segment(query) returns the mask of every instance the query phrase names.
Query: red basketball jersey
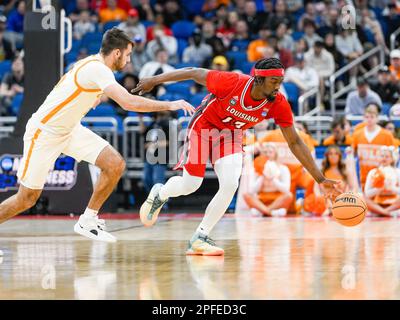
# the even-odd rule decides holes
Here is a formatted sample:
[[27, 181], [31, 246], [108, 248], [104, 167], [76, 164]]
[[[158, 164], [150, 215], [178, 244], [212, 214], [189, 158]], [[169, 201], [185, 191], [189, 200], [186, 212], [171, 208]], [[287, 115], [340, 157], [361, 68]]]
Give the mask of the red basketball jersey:
[[226, 129], [232, 130], [239, 129], [245, 130], [266, 119], [273, 118], [276, 124], [282, 127], [287, 127], [293, 125], [293, 116], [290, 105], [284, 96], [280, 93], [277, 94], [275, 100], [270, 102], [266, 99], [258, 101], [252, 99], [250, 93], [254, 81], [254, 77], [234, 72], [213, 71], [208, 71], [206, 85], [210, 93], [203, 101], [196, 114], [201, 113], [203, 118], [215, 127], [221, 130]]

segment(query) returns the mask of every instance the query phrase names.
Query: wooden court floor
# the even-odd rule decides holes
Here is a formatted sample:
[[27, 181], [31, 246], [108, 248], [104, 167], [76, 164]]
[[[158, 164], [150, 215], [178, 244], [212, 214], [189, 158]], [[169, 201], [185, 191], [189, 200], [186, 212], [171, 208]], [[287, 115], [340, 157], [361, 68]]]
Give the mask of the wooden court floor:
[[115, 245], [88, 240], [73, 233], [74, 218], [56, 219], [15, 219], [0, 226], [0, 299], [222, 299], [400, 299], [400, 220], [368, 218], [358, 227], [344, 228], [329, 218], [264, 218], [227, 216], [218, 224], [213, 233], [218, 245], [225, 249], [225, 257], [186, 257], [184, 253], [188, 240], [200, 221], [201, 216], [179, 215], [162, 216], [155, 227], [143, 228], [137, 218], [108, 220], [108, 227], [119, 240]]

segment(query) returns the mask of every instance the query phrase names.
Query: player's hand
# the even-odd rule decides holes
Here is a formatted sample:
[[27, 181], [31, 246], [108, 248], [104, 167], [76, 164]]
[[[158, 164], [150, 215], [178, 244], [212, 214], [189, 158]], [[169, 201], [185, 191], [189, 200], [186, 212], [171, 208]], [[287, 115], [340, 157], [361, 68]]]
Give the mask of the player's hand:
[[190, 104], [184, 100], [177, 100], [175, 101], [171, 101], [170, 104], [170, 111], [174, 111], [182, 109], [183, 110], [185, 115], [190, 114], [188, 115], [193, 115], [195, 111], [195, 108]]
[[324, 193], [325, 198], [326, 198], [333, 202], [336, 198], [336, 197], [342, 193], [342, 189], [341, 191], [340, 188], [341, 182], [338, 180], [325, 179], [322, 183], [319, 184], [323, 193]]
[[139, 92], [139, 95], [143, 95], [143, 94], [151, 91], [156, 85], [156, 84], [153, 78], [149, 77], [150, 78], [145, 78], [141, 79], [135, 88], [131, 90], [131, 93], [134, 93]]

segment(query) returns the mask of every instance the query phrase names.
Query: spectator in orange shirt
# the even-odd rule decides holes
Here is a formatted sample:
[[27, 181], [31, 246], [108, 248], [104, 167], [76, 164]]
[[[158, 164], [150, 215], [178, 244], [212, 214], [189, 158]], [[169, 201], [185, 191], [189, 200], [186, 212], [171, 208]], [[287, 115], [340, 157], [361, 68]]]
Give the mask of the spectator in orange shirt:
[[117, 1], [115, 0], [107, 0], [107, 7], [99, 10], [100, 23], [106, 23], [112, 21], [124, 21], [127, 19], [127, 15], [128, 16], [126, 11], [118, 7], [117, 6]]
[[[342, 153], [340, 149], [337, 145], [330, 145], [325, 152], [324, 158], [322, 162], [322, 167], [321, 171], [330, 179], [333, 179], [341, 181], [339, 188], [344, 192], [349, 191], [351, 184], [350, 174], [343, 159]], [[306, 196], [304, 202], [304, 209], [306, 212], [318, 215], [325, 215], [329, 214], [329, 209], [322, 192], [319, 187], [319, 185], [312, 182], [309, 187], [309, 191]]]
[[392, 81], [396, 83], [400, 81], [400, 50], [398, 49], [394, 49], [396, 50], [392, 50], [390, 54], [390, 65], [389, 70], [391, 71], [391, 75]]
[[358, 156], [360, 168], [360, 175], [361, 185], [363, 189], [365, 184], [367, 175], [369, 171], [375, 168], [379, 165], [379, 151], [382, 145], [391, 146], [395, 145], [394, 139], [392, 133], [378, 125], [378, 110], [376, 105], [368, 105], [365, 112], [364, 117], [365, 127], [356, 131], [353, 135], [353, 148]]
[[345, 131], [344, 124], [342, 119], [335, 119], [332, 123], [331, 125], [332, 135], [331, 135], [324, 139], [323, 144], [324, 146], [335, 145], [352, 145], [352, 138], [350, 134], [346, 134]]
[[313, 137], [311, 133], [308, 128], [308, 126], [306, 122], [296, 122], [295, 125], [297, 129], [305, 133], [308, 137], [308, 145], [313, 145], [314, 147], [319, 145], [319, 142], [315, 139]]
[[264, 56], [264, 52], [268, 45], [267, 39], [271, 34], [271, 30], [266, 26], [268, 25], [263, 25], [260, 29], [258, 34], [259, 38], [250, 42], [247, 52], [247, 58], [249, 62], [255, 62], [263, 58]]
[[394, 122], [390, 121], [381, 121], [380, 124], [380, 126], [392, 133], [395, 142], [395, 146], [398, 147], [400, 146], [400, 139], [397, 138], [396, 129]]

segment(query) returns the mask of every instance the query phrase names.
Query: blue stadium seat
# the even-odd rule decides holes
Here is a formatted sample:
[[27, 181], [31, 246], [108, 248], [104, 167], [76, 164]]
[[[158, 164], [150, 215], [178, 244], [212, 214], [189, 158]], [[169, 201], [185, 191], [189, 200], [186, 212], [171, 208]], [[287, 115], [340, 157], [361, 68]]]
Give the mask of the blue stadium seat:
[[87, 51], [87, 52], [89, 55], [96, 54], [99, 52], [101, 45], [101, 43], [93, 43], [95, 42], [88, 44], [88, 47], [86, 47]]
[[18, 116], [20, 107], [21, 107], [23, 101], [23, 97], [24, 97], [22, 93], [21, 93], [19, 94], [18, 94], [13, 98], [11, 108], [10, 106], [10, 111], [12, 115], [17, 116]]
[[384, 103], [383, 102], [382, 107], [381, 113], [384, 115], [390, 116], [390, 109], [392, 106], [392, 104], [388, 103]]
[[203, 5], [204, 4], [204, 0], [192, 0], [188, 1], [184, 1], [183, 4], [184, 7], [188, 13], [192, 15], [201, 14]]
[[231, 43], [231, 50], [234, 51], [239, 51], [246, 52], [249, 44], [251, 42], [248, 40], [233, 40]]
[[11, 67], [12, 63], [11, 60], [5, 60], [1, 62], [0, 63], [0, 79], [2, 79], [5, 74], [11, 71]]
[[298, 31], [294, 31], [296, 32], [293, 32], [291, 36], [292, 36], [293, 40], [296, 41], [300, 39], [304, 36], [304, 32]]
[[241, 67], [242, 63], [247, 62], [247, 54], [246, 52], [236, 51], [228, 51], [226, 55], [229, 58], [227, 59], [233, 60], [234, 63], [233, 68], [238, 69]]
[[187, 40], [192, 34], [196, 27], [195, 24], [190, 21], [181, 20], [174, 23], [173, 23], [171, 28], [174, 36], [179, 39], [183, 39]]
[[283, 84], [288, 96], [288, 99], [292, 106], [293, 110], [293, 111], [296, 115], [298, 111], [298, 99], [300, 94], [300, 90], [299, 89], [294, 83], [288, 82], [284, 82]]
[[101, 104], [96, 107], [95, 109], [91, 109], [87, 115], [89, 117], [102, 117], [102, 116], [106, 117], [115, 116], [116, 114], [115, 108], [111, 105], [109, 104], [104, 103], [106, 104]]
[[84, 47], [89, 44], [94, 42], [97, 43], [101, 43], [103, 35], [102, 33], [98, 32], [89, 32], [84, 35], [81, 40], [80, 47]]
[[240, 69], [243, 73], [248, 74], [250, 74], [252, 67], [253, 69], [254, 63], [255, 62], [248, 62], [246, 61], [242, 63]]
[[179, 94], [187, 99], [189, 98], [190, 94], [191, 94], [190, 89], [193, 85], [194, 84], [193, 81], [185, 81], [183, 82], [178, 82], [167, 85], [165, 85], [165, 90], [166, 88], [167, 93], [178, 94]]
[[183, 52], [185, 48], [187, 48], [189, 44], [187, 40], [183, 39], [177, 39], [177, 46], [178, 44], [177, 52], [179, 59], [180, 62], [182, 59]]
[[106, 23], [105, 23], [103, 27], [103, 32], [105, 32], [110, 29], [117, 26], [122, 22], [120, 21], [110, 21]]
[[180, 62], [182, 63], [177, 63], [173, 65], [176, 69], [179, 69], [189, 67], [196, 67], [200, 66], [196, 63], [188, 63]]
[[198, 93], [192, 96], [189, 101], [194, 107], [198, 107], [201, 103], [204, 98], [207, 94], [207, 92], [203, 92], [205, 93]]

